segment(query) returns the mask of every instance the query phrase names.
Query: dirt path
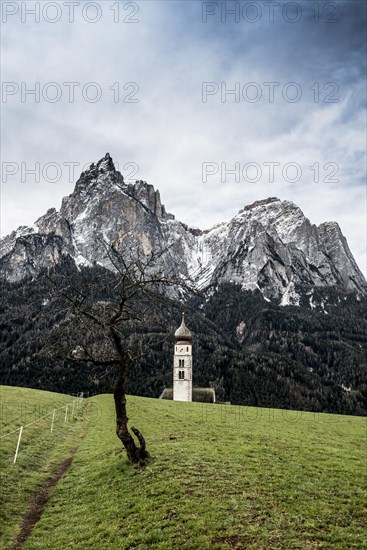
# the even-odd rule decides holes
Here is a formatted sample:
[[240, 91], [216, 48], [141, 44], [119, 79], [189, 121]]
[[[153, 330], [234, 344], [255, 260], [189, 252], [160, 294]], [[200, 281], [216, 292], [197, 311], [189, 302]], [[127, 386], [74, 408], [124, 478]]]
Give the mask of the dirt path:
[[45, 482], [38, 492], [32, 499], [28, 511], [24, 514], [20, 531], [16, 538], [9, 548], [8, 550], [19, 550], [28, 538], [30, 535], [34, 527], [41, 517], [45, 507], [50, 497], [51, 490], [58, 482], [71, 465], [76, 449], [72, 447], [71, 451], [72, 455], [59, 464], [58, 468], [54, 476]]

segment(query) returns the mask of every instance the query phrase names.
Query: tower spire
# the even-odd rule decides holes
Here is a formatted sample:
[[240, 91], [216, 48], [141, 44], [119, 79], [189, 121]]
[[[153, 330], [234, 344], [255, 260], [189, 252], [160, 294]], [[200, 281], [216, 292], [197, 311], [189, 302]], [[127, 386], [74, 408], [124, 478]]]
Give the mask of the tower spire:
[[191, 341], [192, 337], [191, 331], [188, 328], [185, 323], [185, 314], [186, 313], [182, 312], [182, 319], [180, 327], [176, 330], [175, 335], [176, 342], [183, 341]]

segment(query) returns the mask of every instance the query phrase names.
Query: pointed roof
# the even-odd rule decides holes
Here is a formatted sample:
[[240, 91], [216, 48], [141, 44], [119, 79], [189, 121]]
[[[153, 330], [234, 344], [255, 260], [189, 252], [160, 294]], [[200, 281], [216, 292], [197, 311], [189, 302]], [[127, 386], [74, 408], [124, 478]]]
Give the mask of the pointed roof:
[[175, 332], [175, 336], [176, 342], [179, 341], [191, 341], [192, 338], [192, 334], [185, 324], [185, 315], [186, 314], [182, 313], [182, 321], [180, 326]]

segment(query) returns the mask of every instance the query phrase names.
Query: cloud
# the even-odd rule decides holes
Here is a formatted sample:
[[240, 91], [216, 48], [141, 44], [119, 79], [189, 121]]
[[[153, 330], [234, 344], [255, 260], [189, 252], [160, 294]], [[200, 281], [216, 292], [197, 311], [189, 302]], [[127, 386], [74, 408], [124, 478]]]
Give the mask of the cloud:
[[[40, 100], [37, 104], [29, 94], [23, 103], [19, 92], [2, 104], [2, 162], [16, 162], [20, 171], [2, 184], [3, 213], [1, 233], [5, 234], [19, 225], [30, 224], [50, 206], [59, 207], [62, 197], [73, 191], [66, 162], [78, 162], [74, 174], [76, 179], [84, 164], [99, 160], [108, 150], [121, 168], [132, 161], [140, 167], [135, 179], [145, 179], [159, 189], [168, 209], [185, 222], [205, 227], [229, 218], [245, 204], [270, 195], [295, 201], [315, 224], [332, 218], [339, 222], [360, 267], [366, 268], [365, 215], [365, 32], [366, 8], [363, 2], [336, 2], [338, 23], [326, 23], [331, 2], [319, 2], [319, 22], [309, 2], [299, 2], [303, 15], [297, 23], [290, 23], [282, 15], [285, 2], [281, 2], [272, 23], [264, 14], [257, 23], [220, 19], [220, 12], [203, 23], [201, 2], [139, 2], [138, 23], [123, 23], [121, 19], [130, 13], [120, 1], [120, 23], [113, 23], [113, 2], [101, 2], [102, 19], [94, 24], [84, 21], [77, 9], [74, 24], [64, 15], [58, 23], [52, 24], [42, 19], [36, 24], [29, 16], [24, 24], [18, 16], [9, 17], [3, 28], [3, 81], [23, 83], [28, 89], [40, 82]], [[241, 181], [219, 173], [202, 182], [202, 162], [224, 163], [228, 170], [241, 163]], [[247, 162], [257, 163], [263, 170], [263, 178], [256, 183], [243, 180], [242, 169]], [[293, 183], [284, 179], [281, 169], [292, 161], [302, 168], [302, 179]], [[58, 163], [63, 170], [59, 180], [51, 183], [41, 172], [48, 163]], [[62, 92], [61, 100], [54, 103], [44, 100], [42, 93], [51, 93], [50, 82], [58, 83]], [[267, 177], [263, 162], [279, 162], [280, 168], [273, 183]], [[215, 82], [219, 92], [202, 101], [202, 82]], [[328, 183], [327, 163], [338, 164], [337, 183]], [[88, 102], [83, 96], [99, 88], [101, 92], [100, 102]], [[21, 170], [33, 168], [36, 162], [40, 163], [40, 181]], [[74, 104], [68, 101], [68, 82], [77, 82]], [[274, 88], [274, 101], [269, 101], [269, 82], [280, 82]], [[296, 103], [286, 99], [301, 89], [302, 96]], [[240, 98], [224, 92], [235, 89], [240, 86]], [[261, 96], [255, 103], [247, 99], [260, 90]], [[140, 87], [134, 96], [134, 85], [124, 90], [124, 84], [131, 82]], [[319, 183], [315, 182], [314, 171], [319, 165]], [[259, 2], [266, 15], [267, 4]], [[129, 97], [140, 101], [130, 104]], [[118, 87], [119, 101], [115, 102]]]

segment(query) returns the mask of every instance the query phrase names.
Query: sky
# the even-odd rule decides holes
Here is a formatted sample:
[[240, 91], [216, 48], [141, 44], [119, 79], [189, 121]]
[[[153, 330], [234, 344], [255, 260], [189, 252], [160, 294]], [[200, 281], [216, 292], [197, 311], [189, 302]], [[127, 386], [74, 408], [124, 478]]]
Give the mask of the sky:
[[245, 205], [270, 196], [295, 202], [314, 224], [337, 220], [362, 271], [367, 273], [366, 186], [366, 2], [357, 0], [337, 1], [210, 1], [191, 0], [101, 1], [44, 1], [1, 1], [2, 92], [1, 99], [1, 229], [2, 237], [21, 225], [30, 225], [50, 207], [60, 208], [62, 197], [71, 193], [83, 168], [109, 152], [127, 181], [144, 180], [158, 188], [167, 210], [189, 225], [205, 229], [234, 216]]

